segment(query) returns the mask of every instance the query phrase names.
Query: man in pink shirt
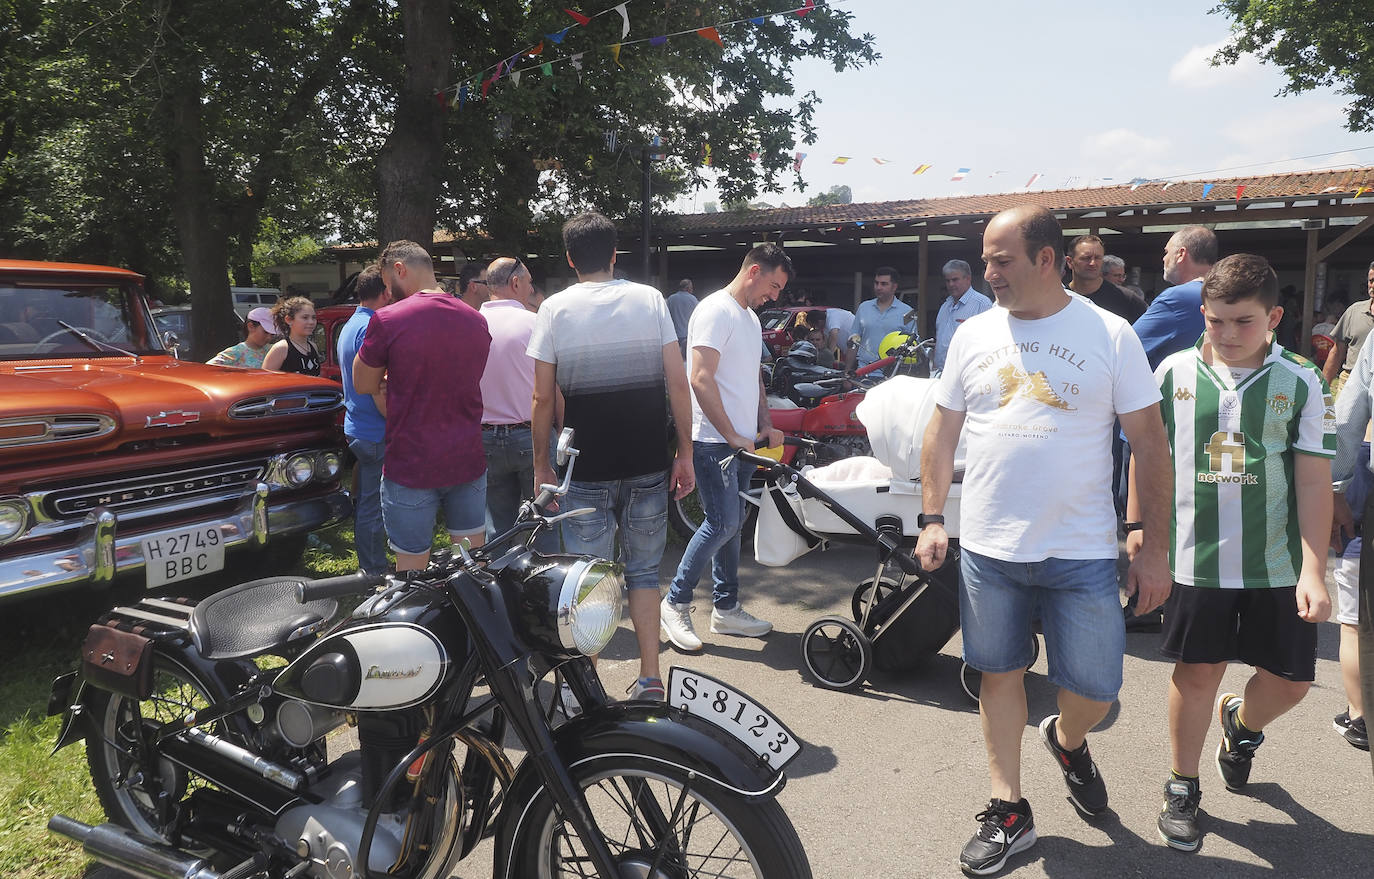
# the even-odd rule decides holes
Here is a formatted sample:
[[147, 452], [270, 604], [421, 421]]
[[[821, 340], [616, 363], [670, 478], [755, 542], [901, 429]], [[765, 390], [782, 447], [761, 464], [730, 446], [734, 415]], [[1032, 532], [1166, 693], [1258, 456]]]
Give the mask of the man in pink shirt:
[[480, 313], [442, 289], [435, 278], [431, 256], [417, 243], [397, 240], [385, 247], [378, 262], [393, 304], [373, 315], [354, 363], [353, 385], [360, 394], [381, 393], [384, 374], [387, 413], [381, 494], [385, 529], [397, 557], [397, 571], [418, 570], [426, 567], [440, 507], [453, 542], [465, 540], [472, 546], [481, 546], [485, 536], [485, 463], [481, 442], [482, 397], [479, 384], [487, 359], [491, 339]]
[[[481, 316], [485, 319], [491, 339], [490, 353], [480, 382], [483, 405], [482, 443], [487, 463], [487, 507], [495, 534], [503, 533], [514, 523], [522, 499], [530, 498], [535, 479], [531, 416], [534, 381], [534, 360], [526, 351], [537, 316], [527, 307], [533, 290], [531, 273], [519, 259], [506, 257], [495, 259], [486, 270], [487, 289], [491, 298], [480, 305]], [[556, 535], [547, 528], [536, 544], [542, 551], [558, 551]]]

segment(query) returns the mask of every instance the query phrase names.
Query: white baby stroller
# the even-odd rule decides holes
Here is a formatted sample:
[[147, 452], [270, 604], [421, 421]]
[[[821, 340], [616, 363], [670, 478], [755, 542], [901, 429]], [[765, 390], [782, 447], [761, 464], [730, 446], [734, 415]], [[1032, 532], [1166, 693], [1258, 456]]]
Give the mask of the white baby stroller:
[[[897, 376], [870, 391], [856, 412], [867, 430], [875, 457], [849, 458], [824, 467], [801, 471], [756, 455], [744, 455], [761, 468], [767, 486], [758, 515], [754, 545], [756, 561], [769, 566], [785, 566], [807, 552], [831, 542], [871, 544], [879, 551], [875, 575], [857, 584], [851, 598], [851, 618], [838, 615], [821, 617], [807, 628], [800, 643], [803, 665], [819, 686], [841, 691], [859, 688], [875, 666], [885, 671], [908, 671], [939, 652], [959, 628], [958, 575], [959, 508], [964, 455], [962, 437], [956, 452], [955, 474], [943, 512], [951, 543], [944, 565], [933, 571], [924, 571], [911, 554], [919, 534], [916, 517], [923, 511], [919, 470], [922, 437], [935, 407], [933, 392], [938, 380]], [[977, 700], [977, 673], [966, 668], [962, 678], [965, 691]]]

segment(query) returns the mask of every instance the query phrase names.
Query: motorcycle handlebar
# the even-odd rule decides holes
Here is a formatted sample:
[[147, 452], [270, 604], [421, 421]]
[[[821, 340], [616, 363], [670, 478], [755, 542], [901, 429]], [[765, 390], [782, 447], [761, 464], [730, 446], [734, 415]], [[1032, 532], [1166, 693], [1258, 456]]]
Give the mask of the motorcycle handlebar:
[[297, 584], [296, 596], [297, 602], [303, 604], [316, 600], [368, 592], [383, 584], [386, 579], [381, 575], [373, 575], [360, 573], [327, 578], [303, 581]]

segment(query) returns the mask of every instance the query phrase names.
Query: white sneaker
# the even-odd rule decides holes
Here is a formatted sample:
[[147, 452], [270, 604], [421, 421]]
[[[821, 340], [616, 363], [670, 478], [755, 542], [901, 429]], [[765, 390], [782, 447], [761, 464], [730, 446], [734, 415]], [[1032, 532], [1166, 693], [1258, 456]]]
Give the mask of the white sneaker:
[[660, 612], [661, 616], [660, 625], [663, 636], [679, 650], [691, 652], [702, 650], [703, 643], [696, 634], [690, 616], [693, 607], [687, 604], [674, 604], [666, 596], [661, 603]]
[[772, 624], [754, 617], [737, 604], [735, 608], [725, 611], [713, 608], [710, 629], [711, 633], [738, 635], [752, 637], [760, 637], [769, 633], [772, 629]]

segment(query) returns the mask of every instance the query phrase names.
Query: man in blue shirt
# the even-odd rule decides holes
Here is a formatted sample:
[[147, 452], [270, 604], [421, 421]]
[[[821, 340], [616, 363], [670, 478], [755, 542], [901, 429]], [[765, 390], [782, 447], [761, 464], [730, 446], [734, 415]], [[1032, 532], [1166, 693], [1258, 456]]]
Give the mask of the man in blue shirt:
[[948, 295], [938, 310], [935, 325], [935, 335], [936, 343], [933, 360], [933, 369], [942, 370], [952, 337], [959, 325], [969, 318], [991, 308], [993, 303], [987, 296], [972, 288], [971, 267], [963, 260], [955, 259], [947, 262], [942, 269]]
[[898, 272], [890, 267], [884, 266], [876, 269], [873, 286], [875, 298], [861, 303], [857, 309], [850, 330], [850, 336], [859, 335], [859, 340], [856, 347], [848, 347], [845, 356], [845, 369], [852, 372], [855, 366], [865, 366], [879, 359], [878, 351], [882, 340], [889, 333], [902, 330], [912, 310], [896, 297], [900, 279]]
[[1217, 260], [1219, 251], [1215, 233], [1201, 226], [1187, 226], [1173, 234], [1166, 245], [1163, 258], [1164, 278], [1171, 286], [1162, 291], [1132, 325], [1142, 343], [1152, 370], [1169, 354], [1192, 347], [1203, 333], [1204, 323], [1201, 311], [1201, 280]]
[[350, 450], [356, 458], [357, 494], [355, 513], [355, 545], [360, 569], [370, 574], [384, 573], [388, 568], [386, 536], [382, 521], [380, 494], [385, 434], [385, 394], [363, 394], [356, 391], [353, 382], [353, 366], [356, 355], [364, 340], [369, 323], [375, 312], [390, 303], [391, 295], [376, 264], [367, 267], [357, 276], [356, 291], [361, 305], [339, 331], [337, 349], [345, 400], [344, 432]]

